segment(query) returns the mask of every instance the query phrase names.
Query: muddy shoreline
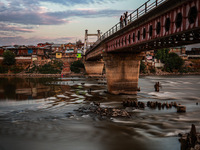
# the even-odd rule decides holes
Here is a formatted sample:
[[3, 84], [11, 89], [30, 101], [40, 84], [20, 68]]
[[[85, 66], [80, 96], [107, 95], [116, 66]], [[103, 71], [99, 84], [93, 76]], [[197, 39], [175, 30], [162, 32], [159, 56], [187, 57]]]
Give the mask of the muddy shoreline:
[[172, 72], [174, 73], [164, 72], [162, 72], [164, 73], [147, 73], [145, 74], [141, 73], [140, 76], [162, 76], [175, 75], [200, 75], [200, 72], [195, 72], [181, 73]]
[[[19, 74], [0, 74], [0, 77], [70, 77], [72, 76], [81, 77], [85, 76], [83, 77], [94, 78], [106, 78], [106, 75], [96, 75], [90, 76], [82, 74], [84, 73], [78, 74], [63, 74], [65, 75], [61, 74], [38, 74], [32, 73], [34, 74], [21, 73], [17, 73]], [[161, 76], [176, 75], [200, 75], [200, 72], [196, 72], [182, 73], [177, 73], [173, 72], [175, 73], [161, 72], [163, 73], [148, 73], [146, 74], [140, 73], [139, 77], [140, 76]]]
[[23, 74], [19, 73], [17, 74], [0, 74], [0, 77], [72, 77], [70, 76], [74, 77], [72, 76], [80, 77], [85, 75], [82, 74], [70, 74], [66, 75], [60, 74], [34, 74], [36, 73], [32, 74]]

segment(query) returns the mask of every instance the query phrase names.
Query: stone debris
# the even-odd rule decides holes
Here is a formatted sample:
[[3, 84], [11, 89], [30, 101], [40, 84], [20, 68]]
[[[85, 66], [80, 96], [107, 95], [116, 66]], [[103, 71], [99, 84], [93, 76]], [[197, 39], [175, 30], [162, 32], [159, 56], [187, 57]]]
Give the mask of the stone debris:
[[130, 117], [130, 115], [127, 111], [123, 109], [111, 108], [106, 108], [100, 107], [100, 103], [97, 102], [93, 102], [90, 106], [86, 107], [81, 107], [77, 110], [76, 111], [83, 113], [94, 113], [101, 116], [110, 117]]
[[177, 112], [179, 113], [186, 112], [186, 106], [180, 105], [178, 105], [177, 108]]
[[145, 103], [143, 102], [139, 102], [135, 100], [132, 101], [130, 100], [126, 101], [123, 101], [122, 104], [124, 107], [131, 107], [140, 108], [144, 109], [145, 107]]
[[179, 140], [181, 144], [181, 150], [200, 150], [200, 133], [198, 133], [196, 132], [196, 128], [194, 124], [192, 124], [190, 133], [183, 134], [179, 134], [179, 135], [181, 138]]
[[139, 102], [136, 100], [129, 100], [125, 101], [125, 99], [122, 103], [123, 106], [126, 107], [133, 107], [139, 109], [144, 109], [145, 107], [146, 106], [152, 109], [156, 109], [158, 108], [160, 110], [165, 108], [167, 109], [171, 109], [172, 107], [177, 108], [177, 112], [186, 112], [186, 106], [180, 105], [182, 104], [178, 104], [175, 102], [170, 102], [172, 103], [165, 102], [163, 103], [155, 101], [154, 102], [150, 101], [146, 102], [148, 103], [146, 104], [143, 102]]
[[159, 102], [155, 101], [157, 102], [148, 101], [147, 104], [147, 106], [153, 109], [158, 109], [156, 108], [160, 109], [158, 110], [166, 108], [167, 109], [171, 109], [172, 107], [177, 108], [177, 106], [178, 106], [176, 102], [170, 102], [172, 103], [165, 102], [163, 103]]

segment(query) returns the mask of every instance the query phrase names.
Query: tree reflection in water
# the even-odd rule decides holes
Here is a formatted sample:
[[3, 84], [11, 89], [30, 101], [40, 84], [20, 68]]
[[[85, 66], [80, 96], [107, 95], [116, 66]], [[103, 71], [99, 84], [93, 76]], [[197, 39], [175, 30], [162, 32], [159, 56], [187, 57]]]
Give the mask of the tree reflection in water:
[[58, 80], [55, 78], [16, 78], [10, 77], [8, 78], [0, 78], [0, 100], [10, 100], [8, 99], [15, 100], [26, 100], [44, 98], [46, 97], [55, 95], [55, 89], [59, 87], [49, 83], [54, 82]]

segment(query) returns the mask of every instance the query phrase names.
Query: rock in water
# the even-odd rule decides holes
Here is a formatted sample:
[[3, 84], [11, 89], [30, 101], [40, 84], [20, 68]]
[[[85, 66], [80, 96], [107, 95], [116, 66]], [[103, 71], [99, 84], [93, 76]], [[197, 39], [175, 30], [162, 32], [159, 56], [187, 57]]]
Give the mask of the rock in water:
[[181, 150], [200, 150], [200, 133], [198, 133], [196, 132], [196, 128], [194, 124], [192, 124], [190, 133], [182, 134], [180, 134], [181, 138], [179, 140], [181, 143]]
[[180, 105], [178, 105], [177, 108], [177, 112], [179, 113], [186, 112], [186, 106]]

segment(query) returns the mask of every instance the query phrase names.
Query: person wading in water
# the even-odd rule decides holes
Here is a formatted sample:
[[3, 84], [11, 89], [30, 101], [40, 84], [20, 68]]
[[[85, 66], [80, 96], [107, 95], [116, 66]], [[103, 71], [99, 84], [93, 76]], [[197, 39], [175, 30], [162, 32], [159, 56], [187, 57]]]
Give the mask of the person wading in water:
[[159, 92], [159, 89], [161, 86], [159, 82], [156, 82], [154, 86], [156, 92]]

